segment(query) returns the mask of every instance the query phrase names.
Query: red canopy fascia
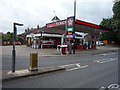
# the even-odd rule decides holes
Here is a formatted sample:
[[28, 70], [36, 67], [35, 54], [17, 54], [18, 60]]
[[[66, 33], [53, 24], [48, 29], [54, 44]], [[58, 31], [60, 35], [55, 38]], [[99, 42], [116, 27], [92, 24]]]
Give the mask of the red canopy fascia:
[[[100, 29], [100, 26], [95, 24], [89, 23], [84, 21], [78, 20], [76, 18], [75, 23], [75, 24], [82, 25], [83, 25], [96, 28]], [[66, 20], [62, 20], [60, 21], [46, 24], [46, 28], [53, 27], [57, 26], [66, 25]]]
[[100, 29], [100, 26], [95, 24], [89, 23], [84, 21], [78, 20], [76, 20], [75, 23], [79, 25], [83, 25], [91, 27]]
[[[80, 25], [86, 26], [94, 28], [99, 29], [103, 31], [107, 31], [110, 32], [110, 31], [102, 29], [100, 25], [98, 25], [87, 22], [81, 20], [77, 20], [76, 18], [75, 23], [75, 24]], [[66, 25], [66, 20], [63, 20], [59, 21], [46, 24], [46, 28], [48, 28], [60, 26]]]

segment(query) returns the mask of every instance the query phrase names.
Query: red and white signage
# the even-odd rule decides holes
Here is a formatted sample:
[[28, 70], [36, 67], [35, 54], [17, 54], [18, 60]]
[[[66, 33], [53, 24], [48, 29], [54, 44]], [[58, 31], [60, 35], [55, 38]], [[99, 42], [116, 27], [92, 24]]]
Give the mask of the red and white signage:
[[74, 21], [73, 18], [69, 18], [67, 22], [68, 24], [68, 26], [73, 26]]
[[66, 25], [66, 20], [62, 20], [62, 21], [50, 23], [48, 24], [46, 24], [46, 28], [54, 27], [64, 25]]

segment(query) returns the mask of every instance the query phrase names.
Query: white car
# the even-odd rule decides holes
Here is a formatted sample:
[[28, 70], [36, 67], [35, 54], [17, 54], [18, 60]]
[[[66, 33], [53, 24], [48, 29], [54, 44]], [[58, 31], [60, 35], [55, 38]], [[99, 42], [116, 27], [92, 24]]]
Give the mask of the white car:
[[104, 45], [103, 41], [96, 41], [96, 45], [99, 46], [103, 46]]

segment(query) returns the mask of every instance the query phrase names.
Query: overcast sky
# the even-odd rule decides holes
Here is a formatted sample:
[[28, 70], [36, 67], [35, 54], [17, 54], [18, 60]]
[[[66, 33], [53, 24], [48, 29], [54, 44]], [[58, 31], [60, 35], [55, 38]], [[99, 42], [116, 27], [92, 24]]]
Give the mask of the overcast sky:
[[[25, 29], [29, 27], [36, 27], [39, 23], [40, 27], [41, 27], [45, 25], [46, 23], [50, 23], [52, 18], [56, 15], [55, 14], [62, 20], [65, 19], [70, 16], [73, 16], [73, 6], [74, 0], [0, 0], [0, 32], [4, 32], [5, 33], [9, 31], [12, 32], [13, 22], [23, 23], [25, 25], [21, 27], [18, 27], [18, 31], [17, 31], [19, 34], [24, 32]], [[99, 25], [103, 17], [104, 18], [112, 17], [113, 13], [112, 14], [112, 9], [114, 2], [113, 4], [113, 0], [76, 0], [77, 2], [77, 10], [76, 17], [77, 19], [93, 23]], [[55, 13], [53, 12], [54, 10], [55, 12]]]

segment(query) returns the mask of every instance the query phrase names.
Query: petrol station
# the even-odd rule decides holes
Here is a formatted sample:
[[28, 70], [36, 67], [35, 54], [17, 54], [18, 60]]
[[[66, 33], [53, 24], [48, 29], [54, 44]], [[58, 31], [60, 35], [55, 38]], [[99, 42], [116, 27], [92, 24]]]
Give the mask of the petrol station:
[[[96, 49], [96, 41], [100, 40], [99, 39], [99, 36], [101, 32], [105, 32], [109, 30], [105, 30], [99, 25], [94, 24], [80, 20], [74, 18], [76, 17], [73, 16], [71, 17], [69, 17], [65, 20], [63, 20], [56, 22], [46, 24], [46, 28], [50, 28], [63, 30], [65, 31], [64, 35], [64, 39], [62, 43], [62, 46], [60, 47], [63, 47], [62, 52], [63, 50], [62, 54], [66, 54], [65, 51], [66, 53], [65, 47], [66, 47], [68, 52], [71, 53], [72, 53], [73, 50], [73, 54], [75, 53], [75, 49]], [[74, 37], [76, 37], [76, 33], [74, 32], [80, 32], [88, 34], [82, 39], [78, 40]]]
[[[76, 17], [72, 16], [64, 20], [61, 20], [46, 24], [44, 27], [34, 30], [34, 35], [33, 33], [28, 35], [27, 36], [27, 46], [29, 46], [33, 48], [39, 49], [39, 48], [43, 49], [42, 48], [50, 47], [48, 48], [60, 48], [61, 50], [61, 54], [65, 55], [68, 54], [75, 54], [75, 50], [90, 49], [96, 49], [96, 41], [99, 41], [99, 36], [101, 32], [105, 32], [109, 31], [104, 29], [99, 25], [93, 24], [91, 23], [76, 19], [74, 18]], [[84, 33], [87, 35], [83, 36], [78, 33]]]

